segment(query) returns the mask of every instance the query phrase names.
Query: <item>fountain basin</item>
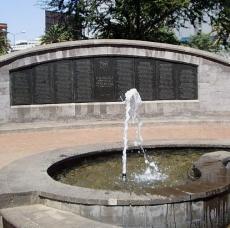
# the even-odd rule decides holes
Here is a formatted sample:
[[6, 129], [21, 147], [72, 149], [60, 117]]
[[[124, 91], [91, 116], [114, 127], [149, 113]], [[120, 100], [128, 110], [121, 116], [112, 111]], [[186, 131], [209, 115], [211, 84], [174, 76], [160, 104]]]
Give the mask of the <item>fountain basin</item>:
[[[48, 173], [52, 178], [65, 184], [94, 189], [108, 190], [135, 193], [139, 195], [144, 195], [154, 193], [154, 189], [159, 189], [163, 187], [175, 187], [179, 185], [184, 185], [188, 184], [195, 179], [199, 178], [199, 174], [195, 178], [193, 175], [192, 165], [201, 155], [208, 152], [207, 148], [202, 150], [197, 148], [193, 149], [183, 148], [159, 148], [151, 149], [145, 150], [148, 161], [146, 161], [143, 153], [140, 149], [127, 151], [127, 179], [124, 181], [121, 174], [122, 166], [122, 161], [121, 157], [122, 151], [111, 151], [111, 153], [101, 153], [89, 156], [78, 156], [64, 160], [53, 165], [48, 169]], [[198, 174], [201, 172], [197, 170]]]
[[[0, 178], [1, 182], [0, 191], [0, 208], [32, 203], [42, 203], [49, 206], [64, 210], [68, 210], [85, 217], [104, 222], [123, 226], [160, 227], [166, 227], [175, 226], [179, 227], [196, 226], [201, 226], [211, 227], [211, 223], [215, 227], [220, 227], [229, 223], [230, 207], [229, 195], [230, 183], [230, 173], [228, 167], [228, 162], [230, 159], [229, 152], [225, 151], [219, 151], [212, 153], [205, 154], [197, 161], [196, 165], [202, 173], [201, 177], [197, 180], [185, 185], [156, 189], [153, 194], [140, 195], [133, 193], [122, 192], [118, 191], [100, 190], [86, 188], [67, 185], [53, 180], [48, 174], [50, 168], [55, 164], [56, 167], [65, 161], [78, 157], [94, 155], [98, 153], [112, 153], [112, 151], [121, 149], [121, 145], [106, 146], [93, 146], [72, 148], [52, 151], [32, 156], [15, 162], [4, 168], [0, 172]], [[158, 147], [175, 146], [162, 143], [162, 145], [146, 145], [146, 147]], [[198, 146], [194, 145], [177, 144], [177, 146]], [[212, 146], [210, 145], [201, 145], [204, 146]]]

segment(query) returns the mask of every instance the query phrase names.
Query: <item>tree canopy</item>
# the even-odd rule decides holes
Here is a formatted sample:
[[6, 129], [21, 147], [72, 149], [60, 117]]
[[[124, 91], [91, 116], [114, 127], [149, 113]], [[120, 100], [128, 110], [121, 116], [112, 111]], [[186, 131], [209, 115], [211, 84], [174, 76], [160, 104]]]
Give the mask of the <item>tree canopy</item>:
[[61, 25], [56, 24], [52, 26], [51, 26], [49, 30], [41, 37], [41, 44], [48, 44], [60, 42], [72, 40], [72, 34]]
[[4, 34], [2, 33], [0, 33], [0, 55], [6, 54], [8, 51], [10, 47], [9, 43]]
[[[172, 0], [168, 1], [162, 0], [47, 0], [43, 0], [43, 4], [48, 9], [63, 13], [63, 15], [68, 15], [69, 17], [68, 23], [65, 24], [72, 33], [74, 39], [80, 39], [93, 37], [96, 38], [119, 38], [145, 40], [172, 43], [179, 43], [174, 33], [174, 30], [185, 26], [186, 20], [195, 26], [200, 22], [209, 22], [212, 26], [218, 39], [218, 42], [225, 44], [230, 34], [230, 0]], [[87, 35], [83, 33], [83, 29], [87, 29]]]
[[214, 38], [208, 33], [202, 33], [195, 35], [191, 36], [189, 41], [188, 44], [191, 47], [196, 48], [202, 50], [213, 52], [217, 52], [221, 50], [221, 49], [220, 45], [218, 45]]
[[196, 21], [198, 20], [201, 22], [209, 22], [206, 20], [209, 20], [211, 25], [213, 29], [212, 33], [216, 35], [216, 39], [219, 44], [227, 45], [227, 40], [229, 39], [230, 35], [230, 1], [228, 0], [207, 0], [209, 1], [201, 0], [192, 0], [188, 1], [190, 2], [188, 9], [184, 10], [185, 18], [190, 21], [192, 25], [196, 25]]

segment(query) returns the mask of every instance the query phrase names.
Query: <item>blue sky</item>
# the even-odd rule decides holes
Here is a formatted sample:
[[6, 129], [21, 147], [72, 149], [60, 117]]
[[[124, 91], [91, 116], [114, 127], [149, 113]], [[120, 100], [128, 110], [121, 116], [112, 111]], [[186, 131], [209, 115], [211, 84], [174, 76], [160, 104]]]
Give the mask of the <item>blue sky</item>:
[[[38, 0], [1, 0], [0, 9], [0, 23], [8, 23], [8, 32], [15, 34], [15, 40], [32, 40], [44, 34], [45, 26], [45, 12], [38, 4]], [[13, 40], [13, 35], [8, 33], [8, 39]], [[17, 34], [24, 30], [26, 32], [23, 34]]]

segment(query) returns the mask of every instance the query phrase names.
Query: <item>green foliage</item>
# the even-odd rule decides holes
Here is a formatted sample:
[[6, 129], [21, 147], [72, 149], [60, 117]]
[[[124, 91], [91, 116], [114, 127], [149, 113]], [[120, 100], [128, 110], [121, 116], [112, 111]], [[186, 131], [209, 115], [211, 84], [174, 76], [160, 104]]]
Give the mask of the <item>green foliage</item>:
[[218, 17], [214, 18], [212, 24], [213, 24], [214, 32], [216, 32], [217, 36], [218, 40], [217, 38], [218, 43], [222, 43], [224, 46], [228, 46], [227, 40], [230, 39], [230, 0], [223, 8], [218, 15]]
[[42, 0], [47, 8], [59, 12], [68, 17], [65, 26], [72, 34], [74, 39], [83, 39], [90, 38], [84, 35], [82, 31], [87, 28], [91, 38], [117, 38], [143, 40], [172, 43], [177, 44], [178, 42], [173, 31], [181, 27], [185, 27], [185, 22], [189, 21], [192, 25], [196, 26], [198, 22], [209, 22], [215, 30], [218, 39], [216, 41], [225, 45], [230, 33], [230, 0], [172, 0], [168, 1], [162, 0], [80, 0]]
[[153, 30], [148, 34], [147, 33], [143, 39], [144, 40], [156, 42], [167, 43], [178, 45], [180, 44], [180, 42], [176, 36], [173, 30], [169, 28], [165, 27], [164, 27]]
[[117, 38], [126, 39], [145, 40], [161, 42], [166, 42], [179, 43], [173, 34], [173, 29], [175, 25], [176, 18], [180, 18], [179, 9], [186, 4], [186, 0], [168, 1], [168, 2], [161, 0], [116, 0], [114, 5], [112, 1], [102, 0], [104, 1], [91, 0], [91, 6], [89, 10], [91, 19], [89, 23], [92, 33], [99, 38]]
[[206, 33], [200, 33], [202, 34], [195, 35], [191, 37], [189, 43], [187, 44], [191, 47], [207, 51], [214, 52], [218, 52], [220, 49], [220, 45], [216, 43], [213, 37], [211, 37], [210, 33], [204, 34]]
[[184, 17], [192, 23], [192, 25], [195, 25], [198, 19], [201, 22], [208, 22], [213, 28], [213, 32], [217, 33], [216, 34], [216, 40], [219, 44], [222, 43], [225, 47], [227, 44], [227, 40], [229, 39], [230, 35], [230, 1], [228, 0], [207, 0], [209, 1], [203, 0], [190, 0], [190, 3], [187, 9], [185, 9], [184, 13]]
[[48, 44], [61, 42], [65, 41], [69, 41], [72, 40], [72, 36], [70, 32], [69, 31], [64, 28], [66, 27], [57, 24], [52, 26], [51, 26], [49, 30], [42, 36], [41, 40], [41, 44]]
[[40, 4], [44, 6], [46, 8], [44, 9], [52, 10], [56, 12], [60, 12], [62, 15], [61, 24], [64, 28], [70, 32], [73, 40], [87, 39], [84, 34], [84, 30], [87, 26], [88, 14], [88, 7], [87, 9], [88, 0], [40, 0]]
[[0, 33], [0, 55], [6, 54], [8, 52], [9, 48], [9, 44], [6, 38], [3, 34]]

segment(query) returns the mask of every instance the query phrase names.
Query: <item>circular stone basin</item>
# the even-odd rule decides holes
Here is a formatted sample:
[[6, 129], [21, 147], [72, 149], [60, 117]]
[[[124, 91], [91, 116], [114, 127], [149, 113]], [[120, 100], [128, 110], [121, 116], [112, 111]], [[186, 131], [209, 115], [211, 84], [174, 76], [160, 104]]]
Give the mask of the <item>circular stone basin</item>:
[[[229, 144], [213, 144], [209, 143], [205, 144], [200, 143], [188, 144], [183, 143], [171, 144], [167, 142], [163, 142], [156, 144], [146, 144], [145, 148], [155, 148], [153, 154], [155, 160], [157, 157], [156, 152], [161, 150], [164, 156], [170, 153], [172, 158], [165, 160], [169, 162], [177, 157], [178, 154], [187, 152], [185, 157], [194, 151], [206, 153], [194, 159], [194, 165], [196, 169], [200, 171], [200, 178], [191, 181], [186, 178], [186, 181], [181, 184], [177, 183], [173, 186], [152, 188], [151, 194], [137, 194], [134, 192], [126, 192], [118, 190], [107, 190], [78, 186], [74, 186], [56, 181], [52, 177], [56, 176], [67, 167], [83, 166], [85, 159], [87, 166], [99, 157], [104, 157], [103, 163], [119, 153], [118, 163], [121, 167], [121, 155], [122, 147], [120, 144], [83, 146], [56, 150], [31, 156], [17, 161], [2, 169], [0, 173], [0, 198], [1, 204], [6, 206], [11, 202], [15, 205], [37, 203], [42, 203], [49, 206], [69, 211], [94, 220], [124, 227], [176, 227], [180, 228], [189, 227], [226, 227], [230, 222], [230, 159]], [[128, 165], [133, 154], [144, 164], [144, 160], [142, 155], [135, 155], [135, 153], [128, 152]], [[183, 170], [182, 174], [187, 172], [181, 168], [177, 168], [185, 162], [174, 160], [177, 170]], [[106, 173], [111, 172], [111, 166], [108, 167]], [[100, 179], [99, 175], [96, 175], [95, 180]], [[116, 177], [120, 178], [120, 170]], [[195, 148], [193, 149], [177, 149], [180, 148]], [[128, 167], [128, 172], [130, 176], [130, 167]], [[218, 150], [221, 148], [226, 150]]]
[[52, 175], [53, 178], [63, 183], [83, 187], [88, 188], [127, 192], [133, 192], [137, 194], [142, 194], [151, 193], [155, 189], [163, 187], [172, 187], [192, 182], [188, 175], [194, 162], [204, 153], [209, 152], [207, 149], [189, 148], [159, 148], [157, 149], [150, 149], [146, 151], [150, 165], [153, 161], [158, 170], [156, 170], [147, 164], [144, 159], [143, 153], [137, 150], [128, 151], [127, 158], [127, 181], [124, 182], [121, 177], [122, 164], [121, 157], [122, 152], [116, 151], [109, 154], [102, 154], [90, 156], [86, 156], [71, 162], [72, 163], [65, 162], [61, 168], [56, 170]]

